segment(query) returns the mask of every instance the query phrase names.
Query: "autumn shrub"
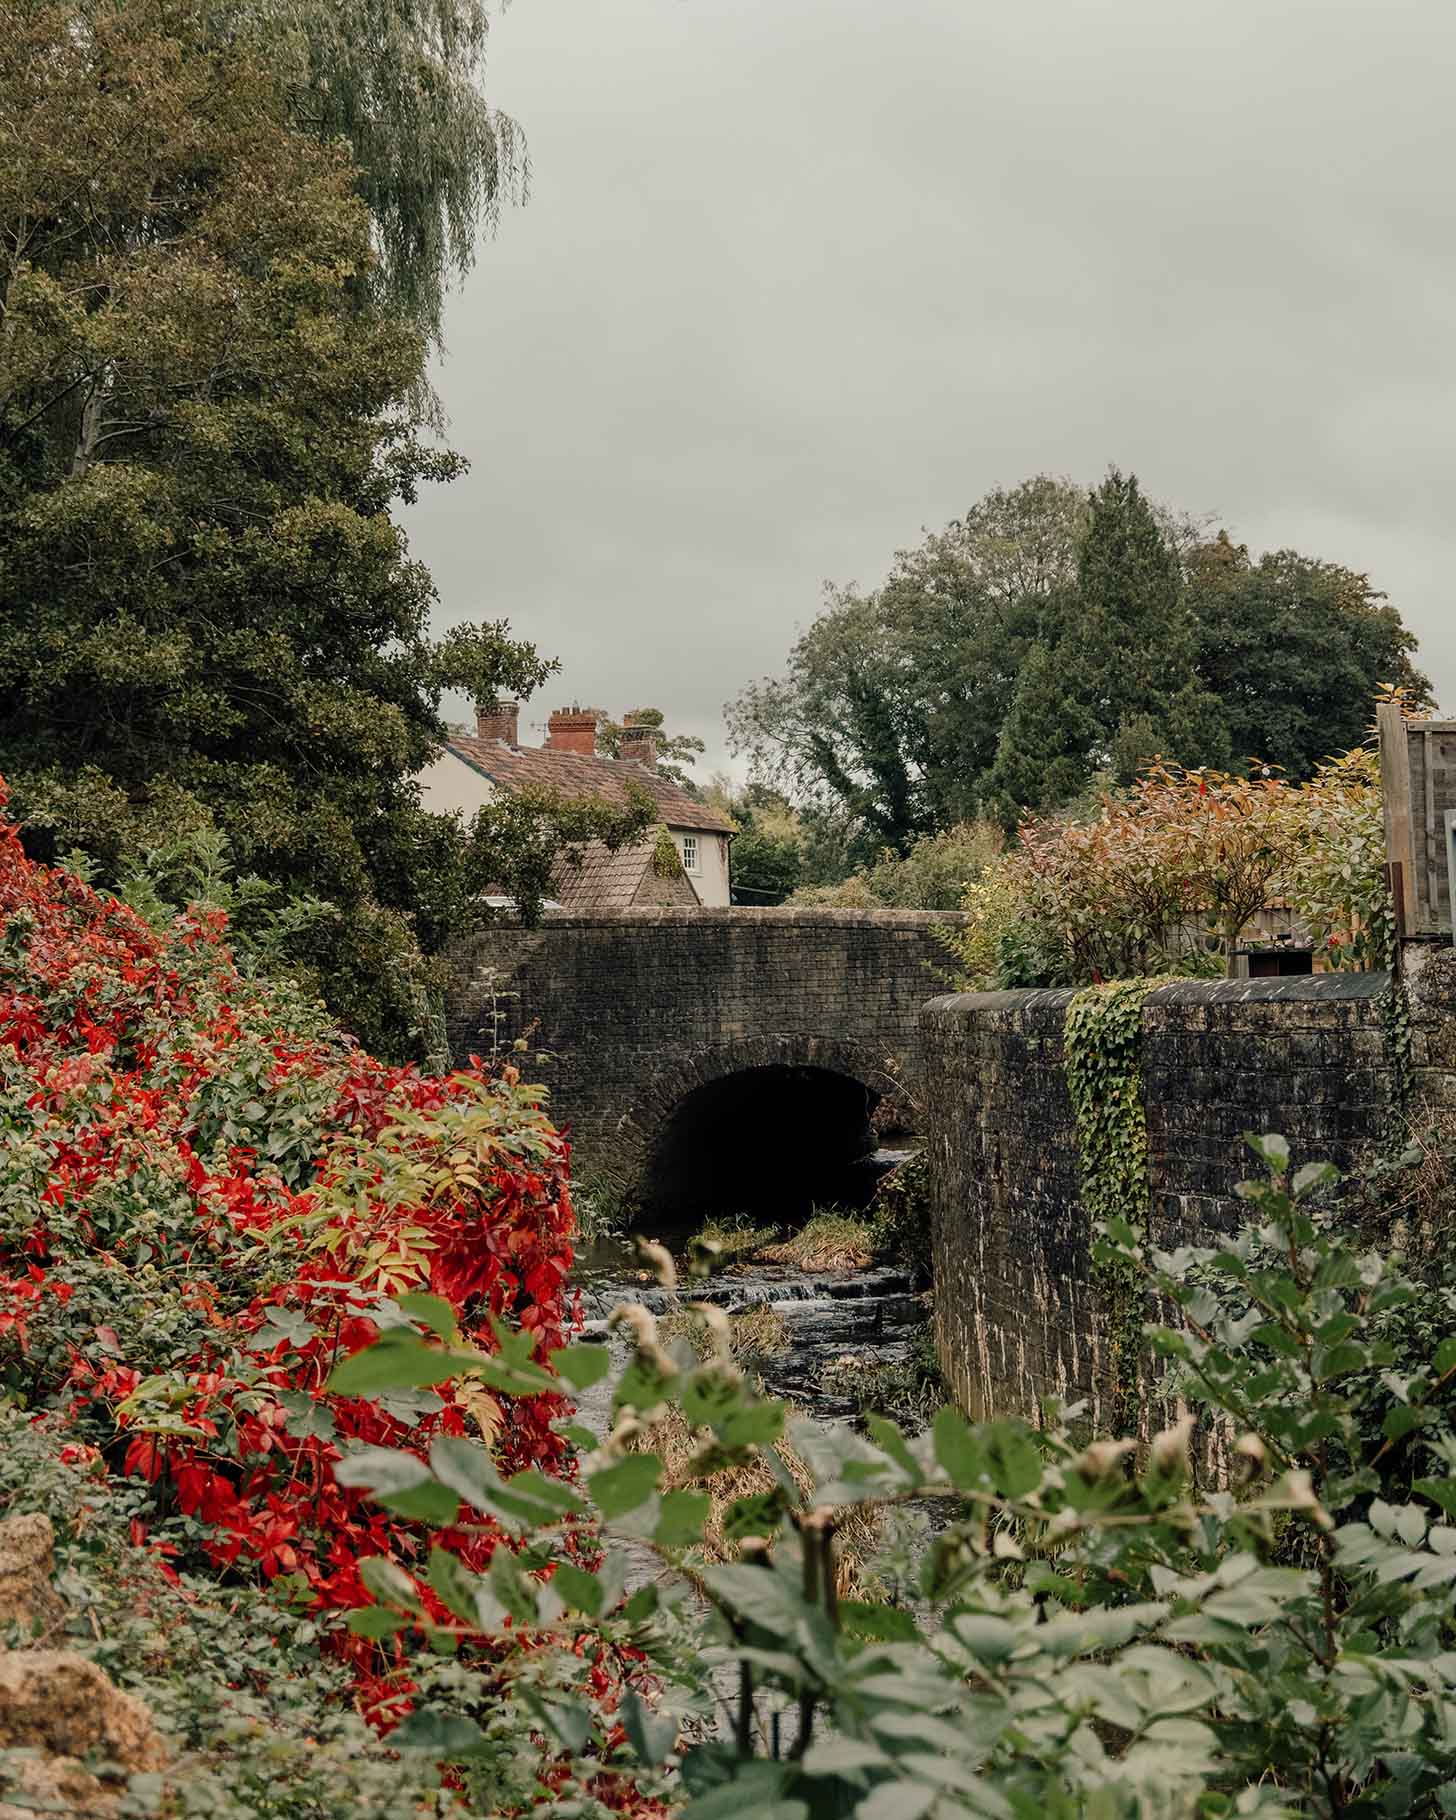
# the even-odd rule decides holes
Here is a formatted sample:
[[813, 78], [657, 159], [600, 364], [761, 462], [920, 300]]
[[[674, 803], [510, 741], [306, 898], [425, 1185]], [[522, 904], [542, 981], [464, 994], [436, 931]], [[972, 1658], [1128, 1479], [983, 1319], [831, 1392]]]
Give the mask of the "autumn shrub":
[[1326, 762], [1309, 782], [1292, 786], [1264, 768], [1245, 776], [1152, 763], [1125, 792], [1109, 792], [1094, 817], [1041, 816], [1022, 822], [1016, 843], [974, 882], [961, 900], [968, 921], [943, 932], [961, 988], [1084, 984], [1105, 979], [1224, 971], [1251, 922], [1267, 907], [1282, 905], [1333, 967], [1384, 965], [1388, 959], [1393, 915], [1383, 875], [1384, 849], [1377, 752], [1366, 746]]
[[[362, 1446], [416, 1449], [473, 1438], [503, 1470], [553, 1484], [571, 1471], [558, 1381], [540, 1367], [571, 1328], [572, 1222], [565, 1143], [514, 1068], [467, 1067], [443, 1079], [376, 1062], [288, 983], [244, 976], [229, 950], [223, 913], [189, 911], [161, 929], [72, 873], [31, 862], [14, 826], [0, 820], [0, 1401], [22, 1409], [58, 1459], [130, 1488], [126, 1533], [176, 1581], [223, 1578], [265, 1593], [272, 1609], [306, 1617], [324, 1654], [345, 1670], [353, 1703], [383, 1731], [408, 1714], [421, 1679], [442, 1672], [377, 1623], [377, 1590], [430, 1558], [419, 1506], [383, 1511], [340, 1476], [343, 1457]], [[370, 1342], [446, 1335], [461, 1364], [449, 1379], [345, 1392], [326, 1388]], [[595, 1638], [575, 1654], [574, 1678], [600, 1705], [606, 1737], [624, 1658]], [[452, 1554], [482, 1572], [502, 1550], [502, 1526], [473, 1520], [447, 1533]]]

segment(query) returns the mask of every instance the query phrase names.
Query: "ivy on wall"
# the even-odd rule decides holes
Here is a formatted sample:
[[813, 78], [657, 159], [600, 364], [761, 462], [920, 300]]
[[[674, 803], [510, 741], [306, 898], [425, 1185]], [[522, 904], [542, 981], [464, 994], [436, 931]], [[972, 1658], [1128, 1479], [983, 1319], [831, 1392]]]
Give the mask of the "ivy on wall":
[[[1096, 1227], [1118, 1219], [1131, 1230], [1127, 1242], [1141, 1245], [1147, 1237], [1151, 1208], [1148, 1142], [1142, 1071], [1142, 1010], [1145, 997], [1166, 979], [1144, 978], [1092, 986], [1080, 992], [1069, 1007], [1064, 1035], [1064, 1067], [1077, 1130], [1083, 1205]], [[1094, 1265], [1093, 1282], [1106, 1308], [1107, 1378], [1111, 1395], [1110, 1432], [1136, 1432], [1140, 1410], [1139, 1356], [1141, 1348], [1142, 1298], [1132, 1268], [1119, 1247], [1105, 1247]]]
[[677, 845], [668, 829], [664, 827], [658, 831], [653, 849], [652, 870], [659, 879], [673, 879], [683, 872], [683, 867]]

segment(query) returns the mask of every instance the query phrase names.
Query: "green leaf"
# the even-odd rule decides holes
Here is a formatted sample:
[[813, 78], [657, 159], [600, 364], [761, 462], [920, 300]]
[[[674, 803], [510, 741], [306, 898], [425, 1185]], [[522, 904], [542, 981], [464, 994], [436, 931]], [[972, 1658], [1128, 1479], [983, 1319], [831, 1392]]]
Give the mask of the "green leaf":
[[642, 1505], [655, 1493], [661, 1468], [657, 1456], [651, 1454], [629, 1455], [619, 1462], [592, 1474], [588, 1481], [589, 1493], [604, 1517], [609, 1519], [621, 1515]]
[[375, 1400], [382, 1411], [406, 1426], [413, 1427], [430, 1416], [439, 1413], [446, 1405], [434, 1390], [426, 1388], [413, 1388], [382, 1391], [378, 1393]]
[[782, 1436], [786, 1415], [786, 1405], [776, 1401], [761, 1401], [732, 1411], [712, 1425], [724, 1448], [769, 1447]]
[[298, 1439], [314, 1438], [326, 1441], [333, 1441], [338, 1433], [335, 1420], [327, 1405], [305, 1392], [289, 1390], [278, 1391], [278, 1399], [286, 1414], [286, 1427], [289, 1434]]
[[559, 1480], [550, 1478], [534, 1469], [526, 1469], [512, 1476], [501, 1488], [510, 1503], [536, 1507], [539, 1514], [535, 1520], [546, 1525], [565, 1516], [579, 1514], [585, 1509], [584, 1501], [570, 1486]]
[[477, 1619], [477, 1601], [478, 1577], [467, 1569], [454, 1554], [438, 1547], [432, 1547], [429, 1560], [427, 1580], [432, 1589], [452, 1613], [468, 1625], [474, 1626]]
[[591, 1388], [609, 1373], [611, 1366], [609, 1348], [598, 1344], [578, 1344], [555, 1352], [550, 1357], [550, 1363], [577, 1391], [584, 1391]]
[[669, 1716], [654, 1713], [635, 1691], [629, 1691], [621, 1704], [620, 1714], [630, 1745], [642, 1764], [652, 1766], [662, 1763], [676, 1745], [678, 1730], [677, 1722]]
[[372, 1344], [349, 1356], [333, 1369], [325, 1389], [336, 1395], [368, 1397], [382, 1390], [407, 1389], [441, 1383], [460, 1373], [460, 1357], [426, 1344], [411, 1330], [391, 1328], [383, 1332]]
[[711, 1509], [711, 1498], [707, 1493], [693, 1490], [676, 1490], [664, 1494], [661, 1501], [659, 1518], [654, 1533], [654, 1540], [660, 1545], [670, 1547], [687, 1545], [700, 1539]]
[[549, 1584], [567, 1607], [592, 1616], [600, 1615], [603, 1603], [603, 1589], [599, 1578], [569, 1562], [559, 1562]]
[[582, 1751], [592, 1731], [592, 1718], [590, 1710], [581, 1702], [556, 1699], [532, 1699], [529, 1703], [535, 1707], [546, 1728], [552, 1733], [565, 1751], [574, 1755]]
[[1456, 1336], [1441, 1340], [1436, 1349], [1432, 1361], [1432, 1368], [1435, 1375], [1439, 1377], [1456, 1368]]
[[444, 1761], [455, 1761], [482, 1753], [488, 1745], [487, 1736], [475, 1722], [461, 1715], [436, 1713], [427, 1709], [413, 1711], [389, 1734], [391, 1747], [399, 1750], [418, 1751]]
[[492, 1555], [489, 1568], [489, 1578], [491, 1590], [509, 1616], [519, 1625], [534, 1626], [539, 1620], [539, 1586], [524, 1573], [515, 1555], [507, 1547], [499, 1546]]
[[1259, 1135], [1245, 1132], [1245, 1140], [1252, 1151], [1273, 1170], [1281, 1174], [1287, 1172], [1290, 1160], [1290, 1147], [1287, 1140], [1280, 1134]]
[[420, 1596], [412, 1580], [395, 1562], [382, 1555], [365, 1557], [359, 1564], [359, 1577], [364, 1585], [380, 1602], [403, 1608], [412, 1613], [422, 1613], [424, 1609]]
[[868, 1769], [881, 1769], [889, 1767], [891, 1760], [884, 1751], [871, 1744], [844, 1737], [831, 1737], [814, 1743], [803, 1758], [803, 1768], [810, 1776], [850, 1776], [862, 1780], [861, 1772]]
[[393, 1635], [409, 1625], [411, 1620], [376, 1604], [351, 1610], [346, 1616], [346, 1626], [351, 1633], [377, 1640]]
[[770, 1491], [745, 1495], [734, 1500], [723, 1513], [722, 1526], [725, 1540], [736, 1541], [748, 1536], [771, 1536], [776, 1532], [788, 1506], [785, 1492], [777, 1488]]
[[282, 1342], [297, 1350], [319, 1334], [319, 1327], [299, 1311], [272, 1306], [268, 1310], [268, 1323], [245, 1343], [250, 1352], [270, 1352]]
[[455, 1347], [460, 1337], [458, 1318], [450, 1303], [441, 1297], [426, 1292], [409, 1292], [397, 1297], [397, 1306], [413, 1319], [427, 1327], [448, 1346]]
[[933, 1426], [933, 1440], [936, 1459], [952, 1483], [959, 1489], [968, 1490], [981, 1486], [986, 1480], [986, 1464], [983, 1452], [971, 1428], [959, 1411], [947, 1406], [937, 1413]]
[[1339, 1170], [1330, 1162], [1317, 1162], [1304, 1165], [1295, 1173], [1292, 1183], [1293, 1193], [1297, 1200], [1323, 1187], [1335, 1184], [1340, 1180]]
[[912, 1454], [900, 1429], [891, 1419], [868, 1413], [865, 1417], [866, 1429], [873, 1440], [895, 1463], [913, 1485], [922, 1484], [925, 1474]]
[[809, 1610], [801, 1596], [773, 1570], [757, 1565], [734, 1564], [708, 1568], [703, 1577], [711, 1594], [737, 1615], [781, 1636], [787, 1636]]
[[1030, 1432], [1015, 1423], [997, 1422], [988, 1429], [988, 1468], [998, 1491], [1007, 1498], [1015, 1499], [1027, 1496], [1041, 1485], [1044, 1469], [1041, 1453]]
[[378, 1447], [363, 1447], [346, 1454], [333, 1465], [334, 1478], [344, 1486], [386, 1493], [411, 1489], [429, 1480], [432, 1476], [430, 1468], [413, 1454], [401, 1450]]
[[937, 1798], [937, 1790], [919, 1782], [899, 1781], [891, 1783], [881, 1783], [853, 1809], [857, 1820], [918, 1820], [926, 1814]]
[[625, 1603], [623, 1607], [623, 1615], [630, 1623], [642, 1623], [655, 1614], [659, 1605], [657, 1586], [649, 1583], [637, 1589]]

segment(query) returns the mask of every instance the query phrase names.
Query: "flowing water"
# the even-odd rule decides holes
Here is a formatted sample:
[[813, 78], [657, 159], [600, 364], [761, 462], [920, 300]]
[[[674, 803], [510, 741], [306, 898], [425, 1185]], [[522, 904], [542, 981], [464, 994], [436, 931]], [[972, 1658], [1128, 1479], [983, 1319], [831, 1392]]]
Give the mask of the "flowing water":
[[[581, 1297], [584, 1340], [606, 1339], [609, 1313], [620, 1303], [638, 1303], [657, 1315], [694, 1300], [718, 1305], [731, 1315], [759, 1305], [771, 1306], [783, 1324], [785, 1351], [747, 1361], [769, 1395], [789, 1398], [809, 1414], [825, 1420], [852, 1417], [856, 1405], [842, 1391], [843, 1376], [857, 1364], [888, 1365], [904, 1361], [927, 1312], [907, 1273], [877, 1264], [858, 1269], [806, 1271], [790, 1265], [752, 1262], [726, 1265], [705, 1280], [684, 1281], [678, 1293], [661, 1289], [642, 1268], [629, 1241], [608, 1239], [581, 1255], [574, 1275]], [[909, 1153], [881, 1149], [863, 1165], [881, 1175]], [[764, 1225], [772, 1224], [772, 1210], [765, 1210]], [[594, 1415], [584, 1402], [582, 1414]]]

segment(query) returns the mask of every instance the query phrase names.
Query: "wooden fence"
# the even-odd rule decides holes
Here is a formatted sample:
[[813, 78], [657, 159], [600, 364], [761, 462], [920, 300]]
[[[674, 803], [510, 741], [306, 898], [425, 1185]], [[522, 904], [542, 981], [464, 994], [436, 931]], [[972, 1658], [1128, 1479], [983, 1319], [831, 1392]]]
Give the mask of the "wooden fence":
[[1456, 721], [1405, 720], [1396, 704], [1383, 704], [1378, 711], [1386, 842], [1399, 923], [1405, 936], [1452, 938], [1452, 883], [1456, 868]]

